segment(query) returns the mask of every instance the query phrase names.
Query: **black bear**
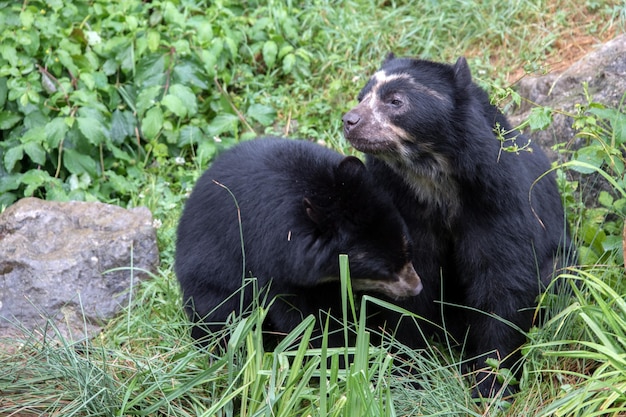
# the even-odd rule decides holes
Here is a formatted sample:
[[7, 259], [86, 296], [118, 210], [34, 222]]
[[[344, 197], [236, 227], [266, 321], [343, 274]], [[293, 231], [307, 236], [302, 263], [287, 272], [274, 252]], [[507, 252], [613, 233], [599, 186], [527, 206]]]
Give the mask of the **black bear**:
[[[177, 231], [175, 271], [183, 292], [185, 309], [193, 322], [192, 336], [200, 342], [207, 334], [221, 328], [231, 313], [240, 311], [240, 297], [236, 294], [241, 290], [244, 277], [256, 277], [259, 288], [267, 286], [269, 299], [277, 298], [270, 307], [264, 325], [264, 331], [281, 334], [289, 332], [308, 314], [316, 315], [321, 311], [341, 312], [341, 298], [339, 286], [339, 254], [348, 254], [353, 289], [384, 294], [394, 299], [418, 295], [423, 286], [411, 263], [412, 247], [407, 227], [388, 195], [376, 191], [371, 177], [362, 162], [354, 157], [345, 157], [320, 145], [304, 141], [275, 138], [263, 138], [242, 143], [220, 155], [198, 181], [185, 205]], [[244, 307], [252, 302], [252, 291], [248, 285], [244, 293]], [[339, 346], [344, 337], [330, 335], [329, 345]]]
[[[475, 358], [472, 365], [482, 367], [486, 358], [499, 358], [508, 368], [520, 357], [518, 348], [526, 341], [523, 332], [530, 329], [537, 297], [567, 260], [559, 255], [570, 245], [562, 203], [549, 161], [540, 148], [511, 128], [505, 117], [490, 101], [487, 93], [474, 83], [466, 60], [462, 57], [453, 65], [409, 58], [397, 58], [391, 53], [357, 96], [359, 104], [343, 116], [345, 138], [357, 149], [367, 154], [366, 164], [379, 185], [390, 192], [409, 228], [414, 245], [413, 263], [425, 289], [419, 296], [398, 304], [446, 328], [464, 347], [467, 358]], [[400, 326], [396, 337], [415, 348], [425, 344], [415, 329]], [[490, 374], [479, 374], [478, 392], [483, 395], [493, 395], [500, 386]], [[526, 148], [516, 153], [502, 150], [504, 145], [515, 143]]]

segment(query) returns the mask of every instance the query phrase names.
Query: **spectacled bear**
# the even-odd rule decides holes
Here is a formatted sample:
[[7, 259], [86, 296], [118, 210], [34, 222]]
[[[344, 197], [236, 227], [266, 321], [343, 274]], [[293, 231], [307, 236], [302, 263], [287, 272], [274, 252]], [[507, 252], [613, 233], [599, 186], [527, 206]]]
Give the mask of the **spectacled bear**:
[[[201, 343], [206, 334], [220, 330], [232, 312], [240, 313], [240, 292], [244, 277], [256, 277], [259, 288], [268, 287], [268, 300], [278, 297], [271, 305], [264, 323], [264, 331], [274, 334], [286, 334], [298, 325], [305, 316], [323, 311], [341, 312], [341, 297], [339, 285], [339, 254], [348, 254], [353, 289], [384, 294], [394, 299], [418, 295], [423, 286], [411, 263], [412, 247], [407, 227], [389, 196], [376, 190], [370, 175], [361, 161], [354, 157], [345, 157], [320, 145], [300, 140], [263, 138], [242, 143], [220, 155], [198, 181], [186, 203], [178, 226], [175, 259], [175, 271], [183, 293], [185, 309], [193, 323], [192, 336]], [[244, 291], [243, 307], [251, 305], [253, 293], [248, 285]], [[329, 345], [339, 346], [344, 336], [330, 334]]]
[[[355, 148], [367, 154], [366, 164], [379, 186], [389, 191], [409, 228], [413, 242], [413, 263], [424, 284], [424, 292], [400, 305], [446, 328], [464, 347], [467, 358], [474, 358], [474, 366], [483, 367], [487, 358], [505, 359], [503, 366], [510, 367], [520, 356], [518, 348], [525, 342], [525, 335], [514, 327], [527, 332], [531, 326], [536, 299], [555, 274], [555, 270], [568, 263], [560, 255], [570, 244], [561, 198], [547, 158], [542, 150], [512, 128], [505, 117], [489, 100], [487, 93], [474, 83], [466, 60], [462, 57], [453, 65], [409, 58], [397, 58], [391, 53], [360, 92], [357, 105], [343, 116], [344, 136]], [[412, 347], [424, 346], [425, 342], [415, 328], [401, 326], [395, 336]], [[478, 391], [484, 396], [493, 395], [500, 387], [493, 376], [479, 373]], [[505, 144], [516, 143], [526, 149], [516, 153], [504, 151], [496, 132], [503, 132]]]

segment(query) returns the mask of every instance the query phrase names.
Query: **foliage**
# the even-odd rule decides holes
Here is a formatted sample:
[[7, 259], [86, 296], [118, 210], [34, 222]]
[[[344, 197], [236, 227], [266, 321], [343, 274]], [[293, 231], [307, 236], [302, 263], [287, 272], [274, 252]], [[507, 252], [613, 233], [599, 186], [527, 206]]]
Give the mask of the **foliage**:
[[[177, 287], [163, 287], [166, 280], [155, 280], [147, 284], [135, 310], [143, 308], [151, 318], [149, 327], [129, 314], [121, 316], [111, 329], [112, 334], [120, 333], [122, 338], [106, 340], [102, 346], [89, 341], [73, 343], [61, 337], [61, 344], [56, 344], [50, 339], [38, 343], [35, 336], [24, 330], [27, 341], [16, 355], [1, 358], [0, 385], [3, 397], [0, 401], [3, 412], [59, 413], [65, 415], [114, 415], [239, 416], [268, 415], [288, 417], [295, 415], [328, 416], [355, 415], [385, 416], [394, 415], [388, 380], [393, 359], [385, 349], [370, 346], [368, 334], [360, 325], [356, 331], [356, 345], [351, 348], [327, 348], [326, 333], [320, 350], [307, 349], [316, 320], [310, 315], [271, 352], [264, 351], [261, 329], [268, 305], [256, 305], [245, 314], [236, 315], [225, 327], [224, 333], [230, 335], [227, 346], [220, 345], [221, 333], [201, 351], [185, 335], [189, 326], [178, 303], [165, 311], [157, 306], [170, 304], [165, 298], [180, 299]], [[354, 300], [349, 289], [348, 261], [344, 254], [341, 264], [344, 293], [354, 312]], [[160, 343], [136, 354], [146, 337], [160, 337]], [[354, 359], [348, 368], [339, 367], [339, 359], [354, 354]], [[346, 308], [343, 321], [351, 327]], [[246, 285], [256, 285], [254, 279]]]
[[[603, 415], [622, 415], [626, 409], [624, 390], [626, 386], [626, 347], [624, 343], [626, 335], [626, 288], [624, 259], [626, 251], [626, 115], [621, 108], [613, 109], [592, 101], [587, 94], [587, 103], [577, 105], [575, 114], [569, 114], [582, 145], [572, 151], [562, 146], [561, 151], [567, 154], [569, 160], [558, 167], [558, 172], [570, 220], [574, 227], [580, 266], [564, 272], [561, 285], [571, 290], [573, 300], [558, 300], [549, 320], [541, 329], [535, 329], [529, 333], [532, 341], [525, 349], [528, 363], [536, 366], [535, 373], [553, 381], [555, 389], [550, 398], [544, 399], [547, 404], [538, 414], [542, 416], [557, 415], [580, 416]], [[550, 123], [554, 110], [547, 108], [537, 108], [528, 121], [544, 128]], [[555, 302], [553, 296], [545, 295], [543, 305], [549, 306]], [[577, 180], [566, 181], [567, 175]]]
[[[587, 105], [577, 105], [577, 112], [570, 116], [574, 118], [573, 126], [577, 131], [577, 137], [583, 140], [583, 145], [572, 153], [570, 160], [562, 166], [578, 174], [577, 180], [564, 184], [571, 191], [565, 194], [569, 205], [573, 210], [573, 220], [579, 224], [579, 244], [580, 260], [583, 265], [605, 264], [610, 261], [623, 266], [626, 241], [624, 225], [626, 214], [626, 115], [622, 109], [607, 108], [601, 104], [592, 102], [589, 98]], [[576, 200], [575, 193], [580, 187], [580, 193], [594, 195], [596, 200], [591, 202], [580, 198]], [[585, 183], [584, 187], [578, 186]]]
[[626, 283], [622, 274], [615, 276], [615, 269], [605, 268], [596, 268], [591, 272], [577, 269], [576, 274], [568, 274], [564, 277], [576, 300], [560, 311], [536, 333], [544, 333], [544, 338], [536, 337], [528, 348], [527, 357], [531, 360], [543, 361], [540, 372], [555, 380], [558, 389], [548, 405], [538, 414], [542, 416], [558, 415], [577, 416], [608, 415], [615, 416], [622, 415], [626, 407], [626, 344]]
[[[249, 133], [274, 123], [276, 112], [263, 93], [267, 76], [276, 84], [309, 75], [310, 53], [302, 47], [296, 28], [301, 24], [285, 7], [257, 6], [252, 14], [245, 14], [240, 6], [226, 2], [216, 2], [208, 6], [187, 1], [181, 5], [168, 1], [143, 2], [139, 0], [128, 0], [112, 3], [100, 0], [95, 2], [31, 1], [27, 3], [0, 2], [0, 121], [2, 140], [0, 144], [0, 204], [6, 205], [23, 196], [38, 195], [53, 199], [93, 199], [124, 202], [137, 192], [146, 170], [164, 163], [169, 158], [193, 154], [199, 164], [207, 165], [222, 137], [229, 143], [239, 138], [241, 123]], [[238, 93], [245, 89], [247, 94], [232, 97], [230, 90]]]
[[[104, 1], [35, 0], [20, 2], [0, 0], [0, 208], [28, 195], [60, 200], [96, 200], [128, 204], [152, 175], [179, 157], [205, 167], [220, 147], [260, 134], [296, 134], [346, 148], [340, 137], [341, 106], [347, 107], [364, 81], [363, 74], [373, 70], [388, 51], [449, 60], [468, 51], [486, 51], [504, 45], [519, 45], [502, 49], [511, 65], [521, 66], [544, 51], [559, 33], [546, 26], [547, 37], [529, 36], [528, 28], [545, 25], [544, 10], [549, 10], [546, 0], [499, 2], [494, 1], [453, 3], [362, 0], [274, 1], [138, 0]], [[588, 7], [613, 19], [621, 11], [608, 0]], [[493, 70], [488, 57], [475, 57], [473, 66], [478, 74]]]

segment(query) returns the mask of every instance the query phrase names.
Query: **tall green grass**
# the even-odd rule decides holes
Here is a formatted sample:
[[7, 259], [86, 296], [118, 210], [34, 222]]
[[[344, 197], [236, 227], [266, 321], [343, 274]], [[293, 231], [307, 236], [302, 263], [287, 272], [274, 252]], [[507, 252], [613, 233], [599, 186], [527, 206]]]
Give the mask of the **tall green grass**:
[[547, 404], [537, 415], [582, 416], [623, 415], [626, 411], [626, 293], [622, 274], [615, 287], [616, 270], [597, 267], [591, 271], [579, 270], [564, 276], [573, 294], [572, 302], [544, 325], [540, 336], [529, 343], [527, 357], [539, 368], [532, 371], [535, 376], [549, 379], [552, 383], [551, 398], [544, 398]]
[[[189, 325], [177, 302], [163, 317], [158, 310], [164, 292], [173, 299], [180, 299], [175, 288], [164, 288], [155, 283], [166, 280], [156, 280], [142, 289], [143, 298], [131, 310], [142, 315], [140, 322], [135, 316], [123, 315], [106, 331], [107, 339], [72, 343], [57, 333], [57, 337], [41, 340], [25, 329], [24, 338], [15, 354], [0, 358], [0, 390], [3, 394], [0, 411], [9, 415], [21, 413], [104, 416], [118, 415], [221, 416], [288, 416], [301, 415], [324, 416], [357, 415], [388, 416], [395, 414], [388, 380], [394, 360], [385, 348], [370, 346], [368, 333], [362, 325], [356, 326], [356, 345], [346, 348], [328, 348], [327, 335], [324, 331], [321, 349], [307, 349], [317, 320], [312, 316], [307, 317], [270, 352], [264, 350], [261, 328], [267, 309], [265, 305], [258, 305], [249, 314], [236, 317], [224, 328], [229, 342], [224, 349], [219, 342], [223, 334], [216, 334], [203, 350], [195, 346], [188, 335]], [[341, 261], [345, 299], [344, 320], [346, 329], [353, 329], [354, 298], [350, 290], [346, 256]], [[342, 358], [350, 358], [348, 367], [339, 366]]]

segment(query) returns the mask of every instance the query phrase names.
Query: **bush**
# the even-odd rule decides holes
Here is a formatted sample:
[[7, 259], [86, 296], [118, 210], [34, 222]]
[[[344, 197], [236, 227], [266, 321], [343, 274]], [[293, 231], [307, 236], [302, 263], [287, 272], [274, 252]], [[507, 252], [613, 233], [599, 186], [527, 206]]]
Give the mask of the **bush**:
[[[168, 159], [193, 154], [200, 165], [209, 162], [222, 138], [228, 143], [240, 138], [240, 132], [251, 134], [274, 123], [276, 112], [263, 92], [269, 83], [286, 83], [309, 74], [310, 54], [302, 47], [296, 29], [301, 23], [283, 6], [257, 6], [252, 15], [245, 15], [237, 2], [194, 3], [186, 1], [179, 5], [172, 1], [143, 2], [139, 0], [73, 2], [53, 1], [31, 1], [23, 5], [13, 2], [0, 2], [0, 101], [0, 206], [9, 204], [21, 197], [34, 195], [52, 199], [93, 199], [123, 203], [136, 193], [144, 181], [145, 170], [163, 164]], [[228, 92], [245, 90], [247, 95], [232, 97]]]
[[[601, 104], [593, 102], [588, 97], [588, 103], [577, 106], [577, 113], [572, 115], [574, 120], [573, 127], [578, 131], [577, 135], [585, 144], [570, 155], [570, 161], [563, 166], [574, 172], [579, 180], [563, 184], [570, 190], [565, 194], [571, 211], [570, 222], [577, 225], [580, 260], [581, 265], [596, 265], [605, 264], [623, 266], [626, 247], [626, 230], [624, 226], [626, 214], [626, 115], [622, 109], [608, 108]], [[596, 197], [594, 202], [587, 198], [575, 199], [576, 191]], [[581, 188], [580, 183], [587, 181], [589, 185]]]

